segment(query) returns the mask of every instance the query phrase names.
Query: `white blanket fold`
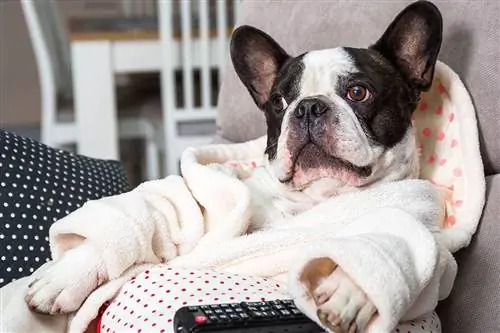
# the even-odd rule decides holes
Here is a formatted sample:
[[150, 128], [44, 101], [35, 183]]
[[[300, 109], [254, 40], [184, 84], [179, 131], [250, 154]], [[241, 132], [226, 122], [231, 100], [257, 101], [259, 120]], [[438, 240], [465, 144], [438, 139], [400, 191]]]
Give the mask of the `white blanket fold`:
[[[433, 309], [438, 299], [446, 294], [442, 290], [450, 290], [449, 286], [441, 286], [441, 281], [453, 282], [455, 270], [440, 267], [455, 267], [453, 258], [443, 247], [444, 255], [438, 242], [439, 222], [444, 217], [443, 200], [433, 185], [424, 180], [410, 180], [385, 184], [371, 189], [335, 197], [291, 219], [277, 228], [244, 235], [249, 221], [250, 200], [247, 188], [237, 179], [198, 163], [193, 167], [183, 178], [171, 176], [161, 180], [147, 182], [130, 192], [117, 196], [90, 202], [74, 213], [55, 223], [50, 230], [51, 247], [55, 259], [85, 240], [91, 243], [102, 255], [111, 281], [97, 289], [76, 314], [70, 327], [75, 331], [81, 331], [97, 313], [99, 306], [117, 291], [120, 285], [127, 282], [123, 275], [130, 277], [141, 271], [140, 265], [164, 263], [171, 266], [207, 267], [289, 281], [289, 290], [299, 305], [312, 319], [317, 320], [314, 304], [310, 304], [298, 276], [306, 262], [318, 257], [329, 257], [347, 272], [369, 296], [378, 308], [379, 315], [369, 332], [389, 332], [403, 318], [414, 318]], [[199, 186], [206, 179], [217, 180], [210, 186]], [[218, 217], [223, 220], [213, 220], [208, 227], [207, 220]], [[423, 300], [419, 297], [425, 289], [427, 295]], [[193, 152], [188, 151], [185, 156], [190, 157]], [[138, 269], [129, 268], [135, 265]]]
[[65, 251], [78, 245], [85, 240], [89, 240], [101, 254], [106, 266], [108, 274], [111, 279], [119, 277], [125, 270], [134, 264], [143, 263], [162, 263], [190, 251], [204, 233], [203, 218], [199, 206], [192, 196], [183, 179], [177, 176], [171, 176], [163, 180], [147, 182], [141, 185], [131, 192], [86, 203], [81, 209], [55, 223], [50, 230], [51, 250], [55, 260], [59, 259]]
[[[441, 281], [452, 282], [456, 273], [455, 269], [444, 269], [440, 267], [455, 267], [453, 259], [447, 256], [440, 256], [440, 247], [435, 238], [429, 230], [411, 215], [398, 208], [383, 208], [375, 211], [356, 220], [330, 240], [320, 242], [308, 248], [298, 263], [293, 266], [289, 281], [294, 298], [299, 301], [299, 306], [313, 319], [316, 315], [316, 309], [310, 297], [303, 297], [308, 293], [305, 285], [299, 280], [303, 267], [312, 260], [318, 258], [330, 258], [353, 278], [358, 285], [362, 288], [377, 307], [379, 315], [370, 328], [370, 332], [389, 332], [403, 319], [414, 319], [432, 310], [441, 296], [447, 296], [439, 290], [450, 291], [449, 286], [442, 285]], [[426, 297], [419, 297], [427, 288]]]

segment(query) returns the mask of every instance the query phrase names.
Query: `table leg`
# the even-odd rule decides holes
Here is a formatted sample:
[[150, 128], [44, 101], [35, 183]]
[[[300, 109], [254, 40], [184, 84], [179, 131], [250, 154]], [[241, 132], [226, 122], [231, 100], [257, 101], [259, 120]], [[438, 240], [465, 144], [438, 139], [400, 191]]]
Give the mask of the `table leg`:
[[112, 64], [111, 50], [112, 44], [108, 41], [83, 41], [72, 43], [71, 51], [73, 71], [74, 101], [76, 125], [77, 129], [77, 150], [79, 154], [96, 158], [111, 159], [119, 159], [118, 119], [117, 118], [114, 74]]

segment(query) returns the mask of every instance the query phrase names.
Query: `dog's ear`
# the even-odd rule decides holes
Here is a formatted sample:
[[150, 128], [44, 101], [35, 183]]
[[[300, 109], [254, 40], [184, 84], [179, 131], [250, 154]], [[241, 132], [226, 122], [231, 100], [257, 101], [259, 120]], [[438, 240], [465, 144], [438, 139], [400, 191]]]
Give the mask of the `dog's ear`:
[[405, 8], [394, 20], [389, 26], [383, 35], [371, 48], [377, 50], [404, 74], [407, 80], [420, 90], [427, 90], [431, 85], [434, 73], [434, 70], [441, 44], [442, 38], [442, 17], [437, 7], [431, 3], [426, 1], [418, 1]]
[[230, 48], [231, 58], [237, 74], [250, 93], [258, 107], [262, 109], [264, 105], [268, 100], [273, 84], [280, 69], [290, 56], [281, 48], [279, 44], [268, 35], [260, 30], [250, 26], [241, 26], [233, 32]]

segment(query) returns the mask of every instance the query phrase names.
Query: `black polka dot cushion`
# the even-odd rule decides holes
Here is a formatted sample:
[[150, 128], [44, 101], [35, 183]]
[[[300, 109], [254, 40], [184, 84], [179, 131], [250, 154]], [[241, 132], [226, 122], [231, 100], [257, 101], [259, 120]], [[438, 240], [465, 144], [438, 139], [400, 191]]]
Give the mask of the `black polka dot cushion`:
[[0, 287], [18, 278], [28, 275], [50, 259], [48, 232], [51, 224], [79, 207], [88, 200], [114, 195], [128, 190], [128, 185], [124, 169], [119, 162], [93, 159], [51, 148], [33, 140], [0, 130]]

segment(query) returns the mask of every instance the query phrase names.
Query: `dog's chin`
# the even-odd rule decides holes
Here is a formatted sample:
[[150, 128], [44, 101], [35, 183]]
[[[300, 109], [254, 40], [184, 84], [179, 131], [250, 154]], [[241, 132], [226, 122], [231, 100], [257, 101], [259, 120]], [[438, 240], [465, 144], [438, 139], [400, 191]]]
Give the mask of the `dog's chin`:
[[280, 182], [296, 190], [302, 190], [317, 181], [325, 178], [337, 180], [339, 184], [342, 184], [354, 187], [359, 187], [364, 185], [365, 181], [372, 173], [372, 169], [370, 166], [360, 167], [353, 164], [339, 157], [328, 154], [324, 149], [311, 142], [296, 150], [295, 158], [292, 158], [292, 163], [286, 173], [286, 178], [280, 179]]

